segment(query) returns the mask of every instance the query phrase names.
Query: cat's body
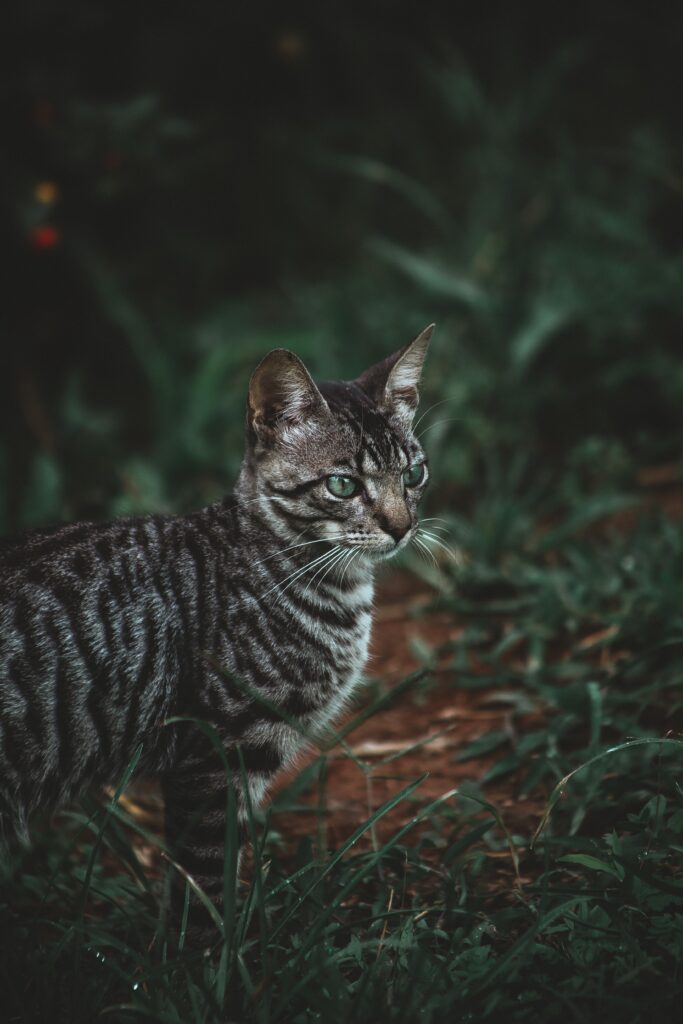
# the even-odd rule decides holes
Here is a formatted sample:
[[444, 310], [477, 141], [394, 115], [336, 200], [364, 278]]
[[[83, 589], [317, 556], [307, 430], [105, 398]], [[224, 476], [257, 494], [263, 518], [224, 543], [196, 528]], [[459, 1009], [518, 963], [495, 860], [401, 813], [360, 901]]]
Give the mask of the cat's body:
[[[287, 353], [271, 353], [252, 378], [247, 429], [247, 452], [234, 497], [188, 516], [155, 516], [96, 524], [78, 524], [32, 535], [0, 549], [0, 828], [23, 828], [35, 809], [64, 802], [92, 783], [118, 781], [139, 747], [143, 750], [138, 769], [161, 774], [166, 806], [167, 834], [183, 867], [220, 904], [224, 850], [227, 761], [243, 817], [246, 803], [241, 781], [246, 773], [251, 801], [258, 804], [272, 776], [297, 752], [303, 732], [310, 733], [337, 714], [358, 681], [367, 654], [371, 620], [373, 559], [408, 541], [416, 526], [415, 508], [426, 476], [422, 453], [409, 428], [417, 401], [416, 385], [429, 334], [424, 335], [355, 382], [315, 386], [300, 362]], [[214, 726], [225, 751], [221, 757], [203, 732], [187, 723], [164, 724], [173, 716], [202, 719]], [[419, 468], [418, 484], [405, 480]]]
[[[171, 715], [189, 715], [220, 722], [231, 742], [241, 744], [247, 770], [259, 773], [262, 761], [273, 772], [292, 750], [291, 728], [268, 720], [268, 711], [247, 693], [255, 687], [286, 716], [307, 725], [331, 715], [355, 681], [365, 659], [369, 634], [372, 585], [367, 578], [347, 573], [342, 590], [330, 573], [313, 594], [307, 573], [280, 597], [277, 584], [311, 560], [312, 545], [281, 552], [288, 545], [257, 518], [254, 507], [233, 499], [187, 516], [153, 516], [98, 525], [84, 524], [33, 537], [0, 556], [0, 650], [0, 726], [2, 742], [3, 815], [15, 820], [43, 805], [65, 801], [91, 782], [110, 781], [123, 773], [138, 744], [143, 743], [142, 769], [160, 771], [173, 762], [179, 730], [162, 728]], [[230, 688], [228, 674], [248, 685]]]

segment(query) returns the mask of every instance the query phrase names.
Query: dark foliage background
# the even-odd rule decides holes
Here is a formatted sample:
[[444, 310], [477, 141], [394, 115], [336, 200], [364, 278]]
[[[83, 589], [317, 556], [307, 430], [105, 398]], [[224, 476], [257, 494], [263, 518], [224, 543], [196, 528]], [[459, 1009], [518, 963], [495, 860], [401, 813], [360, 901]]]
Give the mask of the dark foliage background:
[[404, 342], [426, 319], [440, 321], [432, 372], [447, 397], [467, 389], [448, 411], [465, 425], [449, 437], [462, 451], [443, 470], [471, 484], [474, 448], [490, 442], [565, 445], [587, 435], [621, 439], [635, 458], [676, 455], [681, 394], [680, 333], [679, 20], [653, 22], [642, 7], [606, 2], [547, 11], [544, 6], [360, 3], [230, 5], [202, 1], [193, 6], [32, 2], [16, 7], [3, 29], [1, 196], [5, 295], [2, 306], [2, 528], [161, 504], [182, 508], [226, 488], [238, 459], [243, 398], [248, 371], [269, 345], [296, 347], [321, 374], [355, 374], [368, 359]]

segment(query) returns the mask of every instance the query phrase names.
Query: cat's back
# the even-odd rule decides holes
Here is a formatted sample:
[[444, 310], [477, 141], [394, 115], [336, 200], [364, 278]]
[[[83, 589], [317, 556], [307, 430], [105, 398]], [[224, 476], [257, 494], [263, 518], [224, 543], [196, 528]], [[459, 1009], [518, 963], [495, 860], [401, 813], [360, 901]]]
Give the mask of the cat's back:
[[22, 580], [56, 578], [60, 572], [85, 579], [101, 573], [107, 565], [139, 545], [143, 537], [148, 536], [158, 538], [169, 516], [120, 518], [102, 523], [86, 521], [30, 530], [13, 537], [0, 538], [0, 594]]

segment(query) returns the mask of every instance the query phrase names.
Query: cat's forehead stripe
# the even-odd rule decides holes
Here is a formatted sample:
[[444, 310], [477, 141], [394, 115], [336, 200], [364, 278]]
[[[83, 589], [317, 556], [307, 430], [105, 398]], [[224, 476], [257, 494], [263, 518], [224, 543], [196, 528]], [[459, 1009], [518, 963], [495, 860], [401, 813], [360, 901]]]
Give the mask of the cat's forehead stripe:
[[367, 458], [371, 460], [371, 469], [378, 469], [386, 465], [391, 456], [390, 446], [387, 442], [391, 435], [386, 429], [386, 425], [377, 414], [360, 406], [359, 414], [353, 406], [337, 405], [334, 411], [339, 417], [345, 420], [357, 440], [356, 457], [361, 459], [361, 471], [366, 472], [371, 472], [367, 467]]
[[371, 403], [363, 391], [351, 385], [338, 385], [322, 383], [321, 388], [335, 421], [333, 430], [327, 435], [323, 434], [316, 442], [317, 453], [321, 458], [321, 471], [326, 472], [344, 472], [362, 477], [402, 471], [413, 462], [420, 449], [414, 438], [400, 434], [379, 409]]

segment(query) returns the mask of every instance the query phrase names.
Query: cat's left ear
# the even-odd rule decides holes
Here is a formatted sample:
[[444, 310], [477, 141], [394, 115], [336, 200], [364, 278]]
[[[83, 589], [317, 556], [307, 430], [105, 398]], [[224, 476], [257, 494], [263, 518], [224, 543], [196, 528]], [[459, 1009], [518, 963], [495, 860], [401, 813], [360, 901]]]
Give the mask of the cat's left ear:
[[268, 354], [257, 367], [250, 380], [248, 396], [247, 426], [263, 443], [270, 444], [290, 428], [299, 426], [312, 417], [324, 415], [328, 410], [328, 406], [301, 359], [293, 353], [284, 349], [275, 349]]
[[355, 381], [388, 417], [397, 419], [407, 426], [411, 423], [419, 402], [419, 388], [424, 360], [435, 325], [431, 323], [412, 342], [367, 370]]

